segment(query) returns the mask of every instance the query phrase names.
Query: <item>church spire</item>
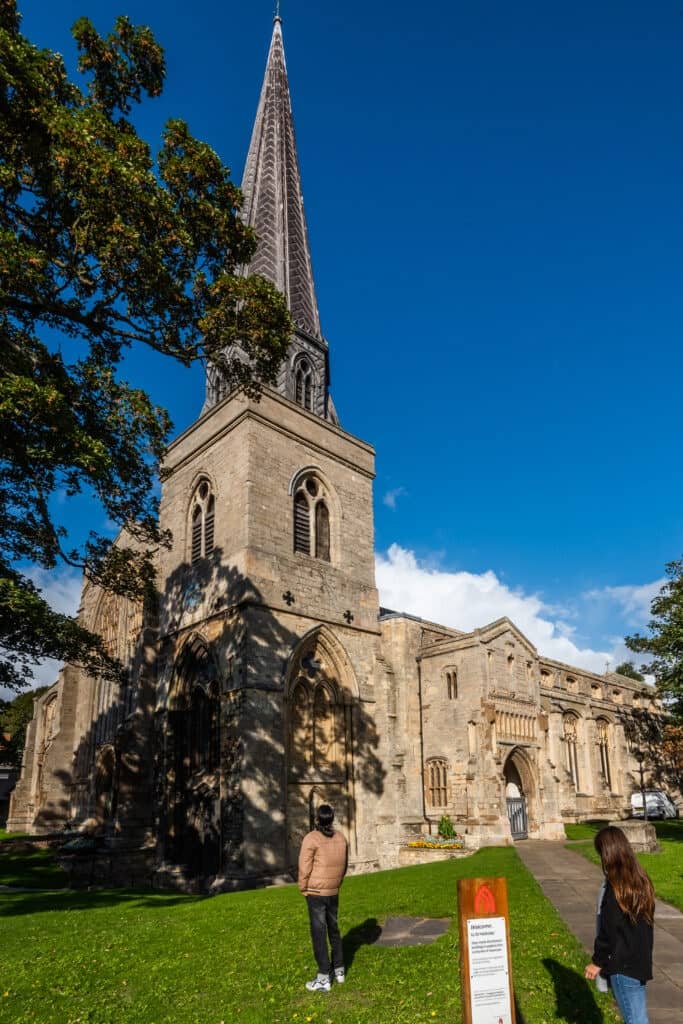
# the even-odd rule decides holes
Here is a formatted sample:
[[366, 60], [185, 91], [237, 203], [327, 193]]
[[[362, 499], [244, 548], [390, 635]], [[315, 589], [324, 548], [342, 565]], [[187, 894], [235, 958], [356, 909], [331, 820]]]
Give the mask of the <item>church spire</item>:
[[248, 224], [253, 227], [259, 240], [256, 254], [249, 268], [250, 272], [262, 274], [284, 293], [295, 325], [309, 336], [320, 341], [321, 334], [303, 200], [279, 10], [279, 3], [275, 12], [272, 38], [257, 112], [242, 183], [244, 197], [243, 214]]

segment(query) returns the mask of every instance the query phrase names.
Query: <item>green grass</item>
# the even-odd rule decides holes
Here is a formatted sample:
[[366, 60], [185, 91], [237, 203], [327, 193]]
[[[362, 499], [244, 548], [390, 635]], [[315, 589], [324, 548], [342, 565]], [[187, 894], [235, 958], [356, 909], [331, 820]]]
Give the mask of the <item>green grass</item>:
[[18, 847], [8, 845], [5, 849], [0, 849], [0, 885], [5, 885], [32, 888], [64, 888], [67, 883], [67, 875], [57, 864], [53, 853], [50, 849], [33, 848], [28, 844]]
[[327, 995], [306, 993], [303, 982], [315, 974], [304, 902], [294, 886], [209, 898], [124, 892], [8, 894], [0, 897], [0, 926], [3, 980], [0, 984], [0, 1022], [16, 1024], [268, 1024], [422, 1024], [460, 1020], [457, 919], [445, 936], [429, 947], [384, 948], [369, 944], [370, 936], [387, 916], [397, 914], [437, 917], [456, 915], [456, 879], [465, 876], [507, 876], [510, 903], [513, 969], [520, 1024], [547, 1024], [557, 1021], [597, 1024], [619, 1021], [608, 997], [598, 996], [581, 975], [587, 958], [511, 848], [484, 849], [470, 858], [349, 878], [341, 891], [340, 918], [348, 970], [347, 982]]
[[[656, 830], [661, 849], [661, 853], [651, 854], [638, 854], [638, 858], [652, 880], [657, 896], [661, 899], [672, 904], [683, 911], [683, 819], [652, 822]], [[591, 842], [573, 844], [571, 849], [581, 854], [599, 866], [600, 860]]]
[[592, 839], [602, 827], [606, 826], [609, 822], [601, 820], [595, 820], [572, 824], [565, 824], [565, 832], [568, 840], [577, 840]]

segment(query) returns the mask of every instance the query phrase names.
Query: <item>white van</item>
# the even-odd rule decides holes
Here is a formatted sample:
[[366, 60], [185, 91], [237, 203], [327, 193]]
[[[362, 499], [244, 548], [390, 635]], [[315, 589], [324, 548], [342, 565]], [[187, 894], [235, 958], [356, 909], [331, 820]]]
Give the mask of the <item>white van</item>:
[[[648, 819], [659, 819], [676, 818], [678, 814], [677, 808], [666, 793], [662, 790], [646, 789], [645, 796]], [[638, 818], [643, 818], [643, 803], [641, 790], [636, 790], [631, 797], [631, 817]]]

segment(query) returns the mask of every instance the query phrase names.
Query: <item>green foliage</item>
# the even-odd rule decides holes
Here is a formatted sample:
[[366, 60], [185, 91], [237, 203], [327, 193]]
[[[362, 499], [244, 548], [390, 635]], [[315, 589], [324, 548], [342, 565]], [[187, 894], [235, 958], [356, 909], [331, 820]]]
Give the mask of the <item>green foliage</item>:
[[449, 815], [443, 815], [439, 821], [438, 830], [438, 835], [443, 838], [448, 839], [455, 839], [456, 833]]
[[[11, 702], [0, 701], [0, 759], [3, 763], [17, 766], [21, 765], [26, 729], [33, 716], [33, 710], [34, 700], [47, 690], [47, 687], [41, 687], [34, 690], [17, 695]], [[8, 743], [2, 744], [2, 733], [9, 734], [10, 739]]]
[[[306, 992], [303, 983], [315, 973], [305, 903], [294, 886], [227, 895], [209, 899], [166, 894], [137, 894], [117, 892], [6, 895], [1, 905], [5, 999], [0, 988], [0, 1021], [18, 1024], [73, 1024], [80, 1021], [108, 1024], [280, 1024], [430, 1024], [461, 1019], [456, 908], [457, 879], [466, 876], [505, 876], [508, 881], [515, 990], [521, 1019], [533, 1024], [600, 1019], [612, 1024], [619, 1020], [608, 996], [598, 996], [581, 975], [587, 958], [511, 848], [482, 850], [470, 858], [346, 879], [340, 896], [340, 921], [348, 970], [346, 984], [323, 996]], [[372, 944], [381, 923], [390, 915], [454, 917], [449, 932], [432, 945], [390, 949]]]
[[[178, 119], [167, 123], [156, 159], [127, 116], [135, 103], [161, 92], [165, 71], [164, 54], [149, 30], [118, 17], [113, 32], [104, 39], [84, 17], [72, 28], [80, 51], [79, 68], [88, 78], [83, 89], [69, 80], [61, 55], [34, 47], [21, 33], [15, 0], [0, 0], [0, 434], [4, 440], [0, 464], [0, 685], [19, 687], [26, 682], [36, 659], [48, 656], [86, 664], [90, 671], [118, 672], [101, 643], [69, 617], [55, 613], [29, 579], [28, 565], [52, 569], [61, 561], [84, 570], [93, 583], [139, 599], [152, 584], [154, 549], [170, 539], [159, 532], [154, 484], [171, 423], [145, 392], [119, 379], [118, 366], [127, 347], [145, 345], [186, 365], [198, 360], [212, 364], [227, 384], [258, 398], [263, 382], [273, 382], [289, 341], [291, 322], [284, 298], [264, 279], [239, 273], [255, 252], [255, 236], [239, 217], [241, 195], [218, 156]], [[106, 517], [123, 527], [135, 542], [114, 549], [106, 537], [93, 531], [85, 543], [75, 548], [55, 516], [55, 493], [72, 497], [82, 491], [99, 499]]]
[[634, 665], [633, 661], [624, 661], [617, 666], [614, 670], [614, 672], [633, 679], [637, 681], [643, 682], [645, 679], [644, 675], [637, 671]]
[[655, 675], [658, 692], [664, 699], [668, 708], [675, 717], [683, 723], [683, 559], [666, 564], [667, 581], [651, 605], [652, 618], [648, 625], [649, 635], [645, 636], [638, 634], [626, 638], [626, 644], [632, 650], [650, 657], [650, 661], [642, 669]]

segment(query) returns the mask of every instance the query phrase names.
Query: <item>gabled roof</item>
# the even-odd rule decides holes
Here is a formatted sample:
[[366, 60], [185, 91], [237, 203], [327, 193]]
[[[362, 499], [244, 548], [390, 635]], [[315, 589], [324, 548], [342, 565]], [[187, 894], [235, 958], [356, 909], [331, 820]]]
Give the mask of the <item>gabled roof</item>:
[[534, 657], [538, 657], [538, 653], [537, 649], [531, 642], [509, 618], [505, 616], [473, 631], [473, 635], [478, 637], [483, 642], [489, 642], [497, 638], [507, 632], [512, 634], [518, 642], [520, 642]]
[[295, 325], [318, 340], [321, 333], [304, 208], [280, 18], [276, 16], [257, 113], [242, 182], [244, 198], [243, 215], [247, 223], [254, 228], [259, 240], [257, 252], [249, 268], [250, 273], [258, 273], [270, 280], [286, 297]]

